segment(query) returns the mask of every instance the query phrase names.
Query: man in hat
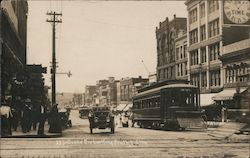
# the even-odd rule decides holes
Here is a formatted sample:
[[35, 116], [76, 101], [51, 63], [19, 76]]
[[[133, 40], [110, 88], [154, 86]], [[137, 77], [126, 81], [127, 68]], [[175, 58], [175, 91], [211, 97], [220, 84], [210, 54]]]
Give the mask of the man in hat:
[[31, 109], [32, 109], [31, 106], [31, 101], [28, 97], [25, 101], [23, 108], [21, 112], [21, 121], [22, 131], [25, 133], [30, 131], [31, 129], [32, 120], [31, 119], [32, 112]]
[[44, 125], [47, 118], [47, 109], [44, 105], [40, 105], [42, 106], [39, 106], [39, 117], [38, 115], [39, 120], [38, 133], [38, 135], [44, 135]]

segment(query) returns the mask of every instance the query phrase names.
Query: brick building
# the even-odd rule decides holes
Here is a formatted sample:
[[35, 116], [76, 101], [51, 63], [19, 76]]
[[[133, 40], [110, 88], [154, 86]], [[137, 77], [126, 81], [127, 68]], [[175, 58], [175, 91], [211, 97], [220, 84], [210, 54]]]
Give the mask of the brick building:
[[157, 81], [171, 80], [176, 79], [176, 67], [175, 46], [175, 41], [179, 32], [187, 30], [186, 29], [186, 18], [180, 18], [175, 16], [177, 15], [174, 15], [174, 19], [170, 21], [167, 17], [165, 21], [159, 23], [159, 27], [160, 28], [156, 27], [157, 50]]

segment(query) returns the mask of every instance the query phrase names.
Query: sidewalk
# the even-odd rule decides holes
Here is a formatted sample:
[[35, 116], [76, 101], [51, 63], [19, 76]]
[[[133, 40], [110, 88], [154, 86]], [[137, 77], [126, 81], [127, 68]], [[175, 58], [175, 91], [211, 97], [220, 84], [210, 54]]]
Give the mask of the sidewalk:
[[6, 136], [1, 138], [51, 138], [60, 137], [63, 135], [60, 133], [50, 133], [48, 132], [49, 128], [49, 126], [47, 122], [46, 122], [44, 126], [44, 135], [39, 135], [37, 134], [38, 130], [37, 132], [38, 128], [38, 124], [37, 127], [37, 129], [35, 130], [33, 130], [33, 127], [30, 132], [24, 133], [22, 131], [20, 126], [18, 126], [17, 131], [14, 131], [12, 128], [12, 135], [10, 136]]
[[221, 122], [217, 128], [208, 128], [208, 135], [213, 136], [211, 137], [222, 138], [226, 139], [228, 138], [235, 134], [235, 132], [239, 131], [242, 128], [247, 124], [242, 123], [230, 122], [223, 122], [222, 124]]

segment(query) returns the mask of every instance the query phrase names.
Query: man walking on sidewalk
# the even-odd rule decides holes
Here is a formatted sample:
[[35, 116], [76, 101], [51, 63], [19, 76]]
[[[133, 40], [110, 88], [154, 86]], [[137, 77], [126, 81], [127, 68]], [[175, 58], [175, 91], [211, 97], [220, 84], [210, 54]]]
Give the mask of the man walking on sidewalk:
[[46, 121], [47, 117], [47, 111], [45, 106], [41, 105], [39, 108], [39, 114], [38, 118], [39, 120], [38, 135], [44, 135], [44, 125]]

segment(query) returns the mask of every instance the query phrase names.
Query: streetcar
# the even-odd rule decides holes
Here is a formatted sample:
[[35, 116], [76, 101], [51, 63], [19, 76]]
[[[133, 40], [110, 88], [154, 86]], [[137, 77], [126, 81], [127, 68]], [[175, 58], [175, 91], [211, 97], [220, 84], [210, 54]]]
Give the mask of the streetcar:
[[134, 125], [135, 123], [142, 128], [164, 129], [167, 130], [182, 130], [194, 128], [198, 128], [205, 129], [206, 125], [203, 119], [203, 114], [200, 109], [199, 103], [200, 98], [199, 89], [195, 86], [185, 83], [170, 83], [172, 84], [161, 85], [159, 86], [155, 85], [144, 88], [144, 90], [139, 91], [137, 95], [133, 97], [133, 103], [132, 110], [133, 114], [132, 121]]

